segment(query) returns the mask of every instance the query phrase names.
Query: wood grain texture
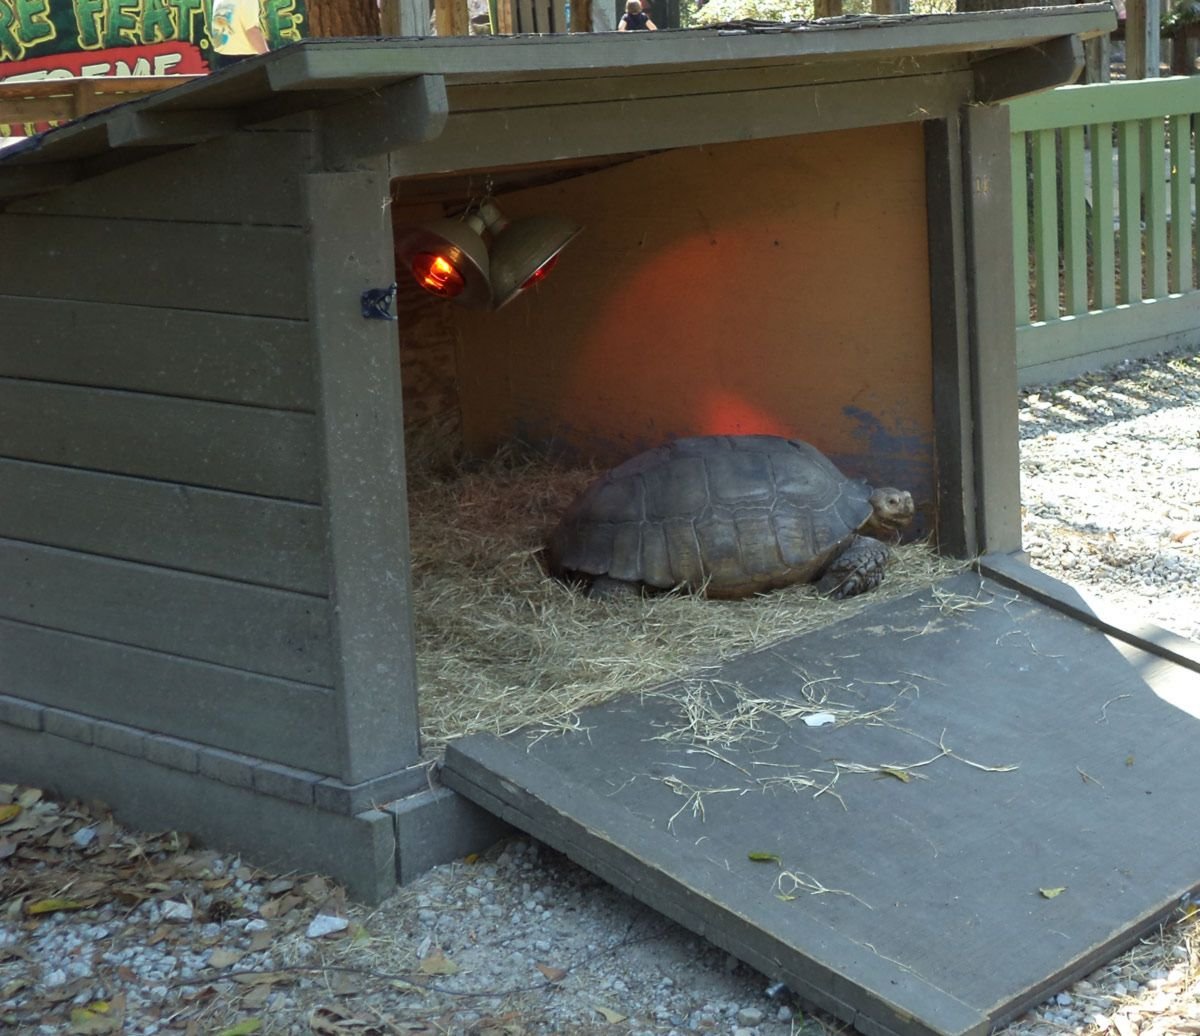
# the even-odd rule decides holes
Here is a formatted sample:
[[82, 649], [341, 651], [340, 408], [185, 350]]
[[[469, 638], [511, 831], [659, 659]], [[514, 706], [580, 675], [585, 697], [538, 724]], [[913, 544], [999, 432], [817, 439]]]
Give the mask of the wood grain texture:
[[309, 502], [320, 499], [316, 466], [317, 430], [310, 415], [149, 395], [0, 378], [0, 442], [9, 457]]
[[0, 350], [0, 377], [40, 380], [312, 412], [315, 408], [314, 378], [308, 330], [303, 322], [171, 309], [18, 297], [0, 294], [0, 319], [11, 342], [21, 345]]
[[[448, 784], [871, 1036], [982, 1036], [1131, 944], [1197, 887], [1192, 830], [1174, 822], [1200, 794], [1200, 775], [1190, 763], [1200, 725], [1200, 673], [1102, 634], [1055, 608], [969, 573], [904, 599], [878, 603], [856, 617], [729, 662], [698, 687], [695, 680], [583, 710], [580, 731], [549, 738], [474, 736], [449, 747], [442, 777]], [[705, 694], [715, 715], [737, 716], [736, 687], [755, 700], [796, 707], [798, 679], [837, 685], [839, 704], [860, 716], [887, 707], [888, 724], [854, 719], [819, 729], [779, 717], [757, 725], [755, 738], [731, 738], [708, 764], [696, 753], [681, 696]], [[926, 623], [940, 592], [972, 599], [975, 609]], [[840, 771], [833, 796], [812, 794], [833, 779], [834, 760], [861, 764], [868, 772]], [[816, 783], [788, 788], [777, 779], [784, 774]], [[906, 781], [883, 771], [909, 761]], [[778, 865], [753, 862], [753, 852], [777, 855]], [[1053, 900], [1037, 894], [1050, 885], [1068, 890]], [[693, 791], [704, 810], [689, 808]]]
[[302, 319], [306, 314], [303, 238], [298, 229], [126, 219], [74, 218], [68, 216], [0, 214], [0, 237], [5, 241], [4, 290], [7, 294], [156, 307], [189, 309]]
[[[28, 214], [67, 214], [118, 219], [183, 220], [190, 222], [288, 226], [299, 226], [302, 222], [299, 187], [302, 171], [314, 162], [312, 134], [297, 130], [243, 130], [200, 146], [172, 151], [80, 181], [70, 188], [11, 203], [8, 212]], [[203, 176], [218, 176], [227, 187], [229, 198], [236, 199], [236, 211], [228, 202], [199, 187]]]
[[325, 773], [334, 773], [335, 748], [326, 734], [334, 716], [331, 690], [9, 620], [0, 620], [0, 665], [8, 692], [26, 700], [185, 739], [262, 759]]
[[0, 601], [0, 617], [291, 680], [330, 686], [333, 680], [329, 604], [325, 598], [287, 592], [9, 540], [0, 540], [0, 583], [5, 592]]
[[510, 438], [555, 446], [609, 464], [674, 436], [711, 433], [767, 433], [797, 436], [813, 443], [850, 474], [910, 489], [927, 528], [935, 495], [929, 267], [923, 132], [915, 125], [698, 148], [654, 156], [553, 186], [508, 194], [501, 200], [508, 216], [560, 212], [586, 228], [542, 285], [494, 314], [457, 313], [459, 387], [467, 447], [483, 456]]
[[322, 595], [328, 591], [324, 554], [324, 524], [321, 510], [316, 506], [63, 467], [0, 459], [0, 536], [283, 589]]
[[314, 308], [312, 331], [317, 356], [321, 433], [318, 469], [325, 515], [333, 613], [331, 631], [338, 698], [338, 728], [328, 733], [341, 743], [341, 780], [354, 784], [417, 762], [419, 738], [400, 372], [396, 322], [360, 319], [357, 297], [363, 285], [383, 285], [395, 278], [391, 215], [376, 199], [389, 197], [386, 159], [380, 158], [358, 173], [311, 175], [305, 183], [310, 224], [310, 290]]
[[1004, 107], [970, 106], [965, 113], [968, 249], [968, 288], [971, 314], [970, 333], [974, 403], [973, 414], [977, 532], [977, 549], [981, 552], [1012, 552], [1021, 548], [1018, 404], [1015, 333], [1014, 290], [1009, 278], [1013, 269], [1011, 207], [1011, 159], [1008, 114]]

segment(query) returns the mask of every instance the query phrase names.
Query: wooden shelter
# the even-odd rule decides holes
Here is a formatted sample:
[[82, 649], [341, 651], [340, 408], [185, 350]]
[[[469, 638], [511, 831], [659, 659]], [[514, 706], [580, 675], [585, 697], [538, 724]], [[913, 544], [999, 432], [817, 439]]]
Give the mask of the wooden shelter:
[[[1020, 549], [1007, 116], [997, 100], [1072, 80], [1080, 68], [1081, 38], [1112, 30], [1112, 8], [1099, 4], [1021, 12], [857, 19], [827, 24], [533, 39], [311, 40], [69, 124], [0, 153], [0, 685], [0, 776], [106, 801], [133, 824], [179, 827], [268, 863], [328, 871], [366, 899], [485, 838], [491, 815], [431, 782], [420, 752], [410, 601], [402, 379], [412, 408], [456, 410], [466, 446], [481, 453], [514, 436], [614, 459], [645, 443], [697, 431], [776, 431], [808, 437], [857, 474], [905, 479], [942, 551], [962, 556]], [[436, 300], [410, 304], [399, 323], [364, 317], [362, 295], [394, 281], [393, 231], [467, 204], [487, 186], [511, 215], [561, 212], [587, 227], [545, 286], [500, 311], [470, 312]]]

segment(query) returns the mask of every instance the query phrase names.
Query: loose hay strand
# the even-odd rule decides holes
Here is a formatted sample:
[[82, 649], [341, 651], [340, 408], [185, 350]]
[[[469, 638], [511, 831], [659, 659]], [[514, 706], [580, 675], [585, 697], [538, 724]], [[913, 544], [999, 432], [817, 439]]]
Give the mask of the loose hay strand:
[[846, 602], [819, 598], [811, 586], [797, 586], [740, 601], [712, 601], [681, 594], [593, 601], [546, 575], [540, 562], [543, 542], [569, 503], [597, 473], [590, 468], [564, 468], [526, 455], [512, 445], [487, 464], [470, 467], [458, 456], [422, 445], [410, 450], [409, 499], [416, 645], [423, 747], [427, 756], [437, 754], [449, 740], [481, 731], [502, 735], [543, 723], [550, 731], [572, 727], [577, 711], [622, 694], [701, 673], [729, 658], [848, 617], [882, 597], [896, 597], [930, 585], [962, 569], [966, 563], [939, 557], [924, 543], [897, 547], [882, 588]]

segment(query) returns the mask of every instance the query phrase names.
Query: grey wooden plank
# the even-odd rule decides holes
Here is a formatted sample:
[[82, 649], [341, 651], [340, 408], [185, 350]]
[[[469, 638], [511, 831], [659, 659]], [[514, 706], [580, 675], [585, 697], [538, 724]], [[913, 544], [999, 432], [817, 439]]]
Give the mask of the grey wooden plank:
[[333, 670], [330, 641], [330, 605], [326, 598], [277, 590], [9, 540], [0, 540], [0, 617], [301, 682], [332, 686]]
[[961, 125], [957, 113], [947, 118], [924, 123], [928, 249], [930, 276], [930, 310], [937, 494], [936, 536], [939, 549], [952, 556], [969, 557], [976, 553], [974, 466], [972, 436], [972, 400], [968, 327]]
[[332, 690], [8, 620], [0, 620], [0, 669], [5, 673], [5, 692], [30, 701], [189, 740], [270, 761], [331, 774], [336, 766], [336, 742], [328, 736], [334, 719]]
[[140, 162], [88, 178], [70, 188], [10, 203], [7, 211], [17, 213], [68, 214], [98, 217], [218, 223], [231, 223], [231, 212], [227, 204], [214, 204], [210, 192], [202, 186], [202, 176], [218, 174], [231, 199], [236, 199], [237, 223], [300, 227], [303, 221], [299, 188], [302, 170], [314, 162], [311, 134], [304, 131], [244, 130], [200, 146], [145, 158]]
[[[581, 711], [579, 732], [538, 739], [476, 736], [448, 748], [443, 776], [447, 783], [722, 945], [739, 940], [751, 963], [803, 991], [831, 992], [862, 1032], [966, 1032], [974, 1011], [980, 1033], [1020, 1012], [1130, 943], [1197, 887], [1194, 834], [1174, 819], [1187, 814], [1200, 791], [1200, 775], [1190, 763], [1200, 725], [1200, 675], [1163, 657], [1153, 658], [1030, 598], [970, 574], [902, 600], [878, 603], [859, 616], [730, 662], [712, 675]], [[752, 737], [697, 744], [686, 737], [685, 693], [705, 693], [717, 714], [737, 714], [738, 690], [754, 700], [844, 713], [833, 727], [815, 727], [758, 708]], [[775, 881], [786, 872], [808, 878], [808, 887], [842, 890], [819, 895]], [[819, 935], [828, 928], [858, 952], [839, 959], [838, 944]], [[765, 866], [747, 860], [750, 851], [776, 853], [781, 863]], [[1038, 889], [1066, 886], [1062, 896], [1046, 900]], [[902, 975], [886, 976], [879, 961], [900, 967]], [[808, 686], [821, 686], [821, 700], [806, 700]], [[795, 898], [781, 905], [775, 893], [791, 889]], [[785, 788], [784, 776], [815, 783]], [[925, 986], [942, 992], [947, 1001], [924, 995]]]
[[[719, 859], [698, 846], [698, 851], [684, 851], [675, 836], [653, 824], [631, 824], [627, 810], [611, 801], [601, 785], [565, 780], [560, 767], [542, 762], [521, 745], [478, 734], [449, 744], [443, 771], [445, 783], [521, 829], [529, 831], [619, 888], [739, 957], [771, 978], [785, 980], [796, 994], [850, 1024], [866, 1013], [881, 1032], [912, 1036], [928, 1031], [912, 1021], [937, 1016], [939, 1034], [985, 1034], [988, 1025], [980, 1012], [926, 981], [905, 963], [872, 951], [818, 917], [792, 917], [787, 938], [779, 938], [777, 918], [783, 908], [774, 896], [738, 895], [730, 885], [730, 860]], [[796, 945], [805, 945], [817, 953], [797, 953]], [[904, 995], [893, 1000], [886, 994], [893, 988]], [[740, 868], [747, 875], [757, 868], [752, 864]], [[856, 983], [870, 984], [865, 997]], [[747, 864], [745, 849], [736, 863]]]
[[0, 459], [0, 536], [278, 588], [321, 595], [327, 593], [323, 512], [316, 506], [28, 462]]
[[970, 329], [977, 526], [977, 549], [981, 552], [1011, 552], [1021, 548], [1018, 411], [1012, 247], [1011, 184], [1011, 143], [1006, 106], [970, 106], [964, 111], [965, 165], [968, 184], [968, 278], [970, 305]]
[[[799, 86], [925, 76], [966, 70], [970, 66], [964, 54], [949, 52], [902, 58], [897, 57], [869, 58], [863, 56], [812, 63], [749, 64], [743, 65], [725, 63], [689, 69], [650, 69], [631, 78], [623, 68], [590, 70], [556, 80], [553, 89], [553, 100], [560, 104], [581, 104], [620, 99], [640, 101], [658, 97], [708, 95]], [[533, 76], [497, 82], [494, 77], [464, 75], [454, 79], [447, 87], [452, 110], [458, 114], [470, 111], [543, 107], [548, 102], [546, 81]]]
[[0, 378], [0, 449], [10, 457], [310, 502], [319, 499], [315, 419], [310, 415], [136, 393], [111, 391]]
[[310, 340], [305, 322], [136, 306], [18, 297], [0, 294], [0, 319], [11, 344], [0, 352], [0, 376], [45, 380], [311, 412], [316, 406]]
[[1062, 36], [1037, 47], [988, 57], [974, 63], [975, 85], [975, 99], [982, 103], [995, 103], [1034, 92], [1074, 83], [1084, 68], [1083, 43], [1075, 36]]
[[449, 111], [444, 76], [418, 76], [326, 109], [320, 113], [321, 125], [320, 137], [324, 166], [329, 169], [347, 169], [365, 157], [378, 156], [395, 147], [424, 143], [442, 133]]
[[344, 782], [357, 783], [417, 761], [419, 740], [399, 349], [396, 322], [361, 319], [357, 306], [362, 287], [387, 285], [394, 277], [393, 236], [389, 208], [378, 203], [390, 193], [384, 156], [357, 173], [311, 175], [305, 184], [311, 221], [313, 332], [317, 350], [321, 424], [321, 485], [327, 523], [333, 609], [332, 628], [340, 712]]
[[712, 95], [649, 98], [636, 102], [637, 118], [631, 118], [629, 101], [619, 100], [573, 105], [547, 105], [497, 113], [487, 112], [451, 113], [445, 132], [437, 139], [419, 147], [396, 149], [391, 153], [393, 176], [418, 175], [462, 170], [465, 161], [477, 169], [485, 152], [488, 167], [598, 155], [838, 130], [946, 117], [970, 94], [970, 74], [966, 71], [947, 75], [914, 76], [906, 79], [785, 87]]
[[[0, 262], [4, 290], [8, 294], [302, 319], [306, 316], [304, 236], [299, 228], [189, 223], [166, 221], [0, 213], [0, 236], [6, 244]], [[229, 206], [231, 220], [236, 218], [236, 200], [222, 197], [212, 204]], [[192, 179], [196, 189], [212, 190], [208, 184]]]
[[979, 569], [986, 575], [1105, 633], [1119, 638], [1151, 655], [1158, 656], [1180, 667], [1200, 673], [1200, 644], [1161, 628], [1131, 610], [1097, 595], [1084, 588], [1065, 583], [1010, 556], [992, 554], [979, 558]]

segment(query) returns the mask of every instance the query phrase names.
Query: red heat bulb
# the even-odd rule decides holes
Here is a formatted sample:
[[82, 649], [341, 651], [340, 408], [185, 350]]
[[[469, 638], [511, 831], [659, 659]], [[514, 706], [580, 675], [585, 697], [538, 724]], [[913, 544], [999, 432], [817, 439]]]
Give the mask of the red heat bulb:
[[414, 257], [411, 266], [411, 271], [418, 284], [428, 292], [443, 298], [453, 298], [461, 294], [465, 287], [465, 280], [457, 268], [443, 255], [431, 253], [420, 253]]

